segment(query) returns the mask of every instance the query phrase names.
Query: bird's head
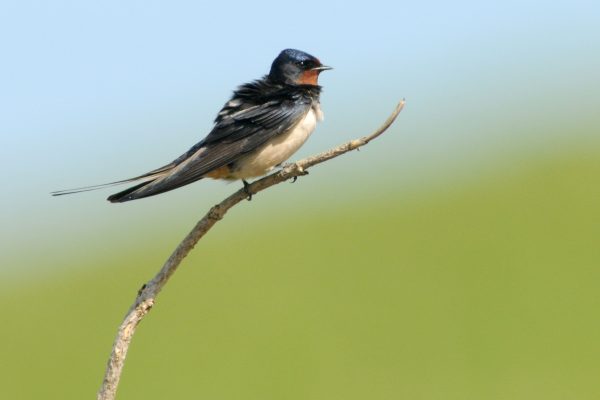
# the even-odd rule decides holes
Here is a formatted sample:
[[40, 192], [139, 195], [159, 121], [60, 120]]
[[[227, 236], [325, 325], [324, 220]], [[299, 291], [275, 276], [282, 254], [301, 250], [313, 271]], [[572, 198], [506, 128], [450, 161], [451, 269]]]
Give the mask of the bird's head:
[[269, 79], [274, 82], [289, 84], [297, 84], [318, 85], [318, 77], [321, 71], [332, 69], [331, 67], [325, 66], [315, 57], [302, 51], [291, 49], [284, 49], [273, 62], [271, 68], [269, 75]]

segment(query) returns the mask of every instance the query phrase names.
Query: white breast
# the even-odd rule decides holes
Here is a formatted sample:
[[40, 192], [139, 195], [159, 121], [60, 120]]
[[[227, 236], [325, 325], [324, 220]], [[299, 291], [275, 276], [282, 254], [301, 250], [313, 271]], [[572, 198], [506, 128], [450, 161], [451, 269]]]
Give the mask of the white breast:
[[314, 130], [318, 121], [323, 120], [323, 115], [318, 104], [313, 106], [301, 121], [293, 128], [289, 132], [279, 136], [264, 145], [259, 150], [255, 151], [236, 163], [236, 170], [233, 172], [232, 177], [239, 179], [261, 176], [285, 161], [295, 153], [305, 142]]

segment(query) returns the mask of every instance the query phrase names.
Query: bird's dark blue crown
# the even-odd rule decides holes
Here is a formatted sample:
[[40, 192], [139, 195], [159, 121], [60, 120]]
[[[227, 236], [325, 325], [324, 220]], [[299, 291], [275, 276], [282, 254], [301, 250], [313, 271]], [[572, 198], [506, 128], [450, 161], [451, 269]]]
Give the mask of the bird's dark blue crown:
[[277, 58], [282, 61], [286, 60], [293, 61], [298, 61], [315, 60], [315, 57], [305, 52], [299, 50], [293, 49], [286, 49], [281, 52]]

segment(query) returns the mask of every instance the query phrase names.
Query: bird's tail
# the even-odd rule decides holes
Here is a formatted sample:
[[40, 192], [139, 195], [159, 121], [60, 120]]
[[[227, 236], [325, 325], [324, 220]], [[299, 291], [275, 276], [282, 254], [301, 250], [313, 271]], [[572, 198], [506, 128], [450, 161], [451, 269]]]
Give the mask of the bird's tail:
[[109, 196], [109, 197], [106, 199], [112, 203], [119, 203], [132, 200], [147, 196], [136, 196], [135, 192], [139, 189], [154, 181], [153, 180], [149, 180], [136, 185], [126, 189], [122, 191]]
[[83, 192], [92, 191], [142, 180], [143, 179], [144, 181], [137, 185], [122, 192], [116, 194], [111, 197], [130, 193], [135, 190], [136, 190], [162, 176], [176, 166], [178, 159], [171, 163], [142, 175], [137, 176], [133, 178], [102, 184], [70, 189], [56, 191], [49, 193], [53, 196], [59, 196], [79, 193]]
[[105, 188], [123, 184], [131, 182], [136, 180], [135, 177], [134, 179], [130, 179], [118, 181], [102, 184], [83, 187], [63, 190], [56, 191], [49, 193], [53, 196], [59, 196], [72, 194], [84, 192], [97, 190]]

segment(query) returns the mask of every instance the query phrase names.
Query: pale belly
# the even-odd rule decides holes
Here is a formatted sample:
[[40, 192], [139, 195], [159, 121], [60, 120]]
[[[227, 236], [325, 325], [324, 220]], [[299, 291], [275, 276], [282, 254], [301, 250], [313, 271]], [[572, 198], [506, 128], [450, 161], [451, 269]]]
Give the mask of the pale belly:
[[243, 179], [261, 176], [265, 174], [288, 159], [303, 145], [314, 130], [318, 121], [323, 119], [322, 113], [318, 105], [315, 105], [296, 126], [287, 133], [279, 136], [264, 145], [260, 148], [236, 162], [235, 170], [231, 172], [230, 177], [234, 179]]

